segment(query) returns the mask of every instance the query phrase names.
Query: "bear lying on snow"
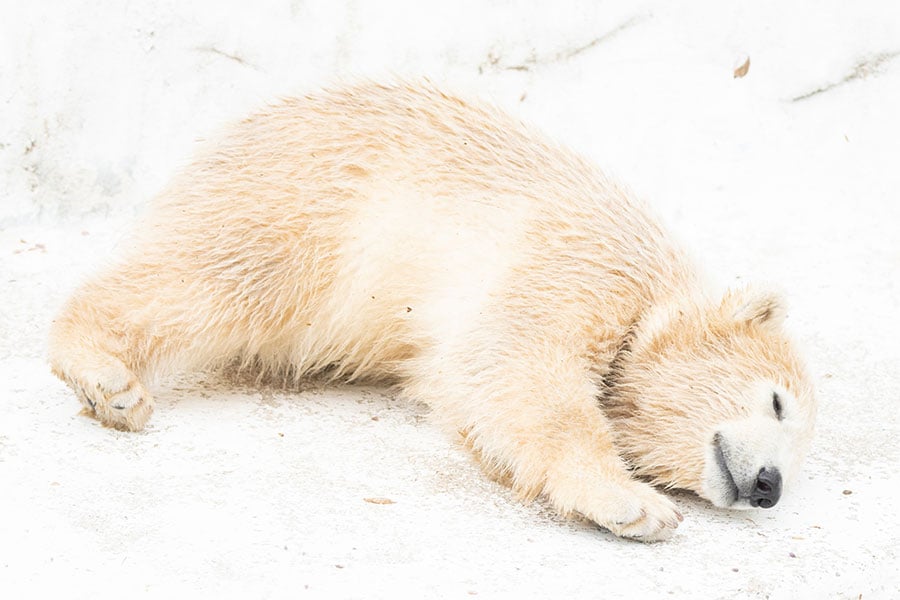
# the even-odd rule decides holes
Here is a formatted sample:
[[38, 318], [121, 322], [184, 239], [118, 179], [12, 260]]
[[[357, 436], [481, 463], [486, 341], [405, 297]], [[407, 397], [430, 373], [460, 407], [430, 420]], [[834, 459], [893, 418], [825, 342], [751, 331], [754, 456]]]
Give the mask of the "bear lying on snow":
[[722, 507], [774, 506], [810, 442], [816, 407], [809, 379], [782, 329], [784, 310], [777, 296], [748, 289], [711, 298], [692, 264], [640, 202], [593, 165], [504, 114], [424, 86], [363, 84], [283, 101], [232, 126], [202, 150], [154, 202], [124, 258], [77, 290], [53, 324], [50, 342], [51, 367], [105, 425], [141, 430], [154, 408], [148, 384], [162, 374], [232, 362], [294, 377], [323, 371], [335, 379], [373, 379], [395, 383], [408, 397], [429, 404], [435, 420], [462, 434], [489, 471], [505, 479], [524, 497], [544, 496], [561, 513], [579, 513], [621, 536], [650, 540], [666, 538], [683, 517], [653, 485], [691, 490]]

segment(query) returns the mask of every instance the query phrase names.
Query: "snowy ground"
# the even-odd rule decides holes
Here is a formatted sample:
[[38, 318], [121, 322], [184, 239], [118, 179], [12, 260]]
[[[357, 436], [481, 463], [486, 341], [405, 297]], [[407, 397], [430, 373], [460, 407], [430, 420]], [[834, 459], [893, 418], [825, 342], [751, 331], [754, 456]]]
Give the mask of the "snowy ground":
[[[900, 598], [900, 521], [895, 500], [900, 462], [900, 325], [900, 7], [892, 0], [861, 2], [670, 3], [665, 0], [531, 3], [424, 2], [176, 1], [5, 0], [0, 7], [0, 546], [1, 597], [432, 598]], [[71, 286], [109, 253], [129, 220], [191, 150], [191, 143], [225, 120], [275, 96], [361, 75], [419, 75], [498, 103], [589, 155], [645, 195], [720, 281], [766, 281], [783, 288], [791, 302], [790, 327], [805, 348], [822, 403], [817, 438], [800, 482], [773, 511], [722, 512], [687, 494], [674, 497], [686, 518], [673, 540], [652, 546], [622, 541], [585, 524], [561, 521], [539, 503], [524, 505], [483, 477], [463, 448], [428, 423], [424, 407], [402, 403], [377, 389], [304, 387], [287, 391], [208, 375], [172, 380], [157, 390], [158, 410], [146, 431], [136, 435], [112, 431], [79, 414], [77, 402], [44, 365], [46, 325]], [[749, 56], [746, 76], [732, 74]]]

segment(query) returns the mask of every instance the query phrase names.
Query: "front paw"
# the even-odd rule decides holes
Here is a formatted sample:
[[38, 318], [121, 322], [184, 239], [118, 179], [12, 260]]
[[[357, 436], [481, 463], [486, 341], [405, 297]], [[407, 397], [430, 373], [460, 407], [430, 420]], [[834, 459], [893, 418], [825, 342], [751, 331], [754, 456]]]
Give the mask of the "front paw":
[[615, 462], [586, 469], [583, 465], [567, 465], [565, 469], [550, 471], [545, 481], [544, 494], [562, 514], [578, 513], [619, 536], [647, 542], [663, 540], [670, 537], [683, 519], [673, 503], [649, 484], [631, 478], [627, 472]]
[[669, 538], [684, 518], [670, 500], [649, 485], [638, 481], [629, 481], [618, 485], [607, 494], [602, 504], [595, 507], [585, 513], [589, 518], [618, 536], [646, 542], [661, 541]]

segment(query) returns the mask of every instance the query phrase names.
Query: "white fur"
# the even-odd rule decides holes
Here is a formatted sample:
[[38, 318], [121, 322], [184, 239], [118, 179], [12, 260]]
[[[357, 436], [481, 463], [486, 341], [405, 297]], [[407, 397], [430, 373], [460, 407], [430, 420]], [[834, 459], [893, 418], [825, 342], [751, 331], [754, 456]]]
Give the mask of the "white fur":
[[[562, 513], [578, 512], [622, 536], [651, 540], [667, 537], [682, 518], [671, 502], [628, 469], [663, 485], [686, 487], [718, 500], [707, 454], [713, 433], [725, 431], [742, 477], [763, 461], [782, 461], [795, 442], [800, 453], [811, 431], [814, 403], [805, 375], [780, 329], [781, 304], [775, 296], [747, 291], [729, 293], [720, 303], [709, 296], [693, 266], [640, 201], [592, 165], [497, 110], [458, 99], [429, 86], [364, 84], [283, 101], [233, 125], [199, 151], [197, 158], [158, 196], [121, 261], [79, 288], [54, 323], [49, 355], [54, 371], [73, 387], [87, 409], [111, 426], [140, 430], [154, 407], [147, 388], [157, 375], [239, 361], [245, 366], [298, 377], [323, 370], [335, 378], [384, 379], [431, 407], [436, 421], [461, 434], [491, 474], [507, 481], [525, 497], [543, 496]], [[776, 382], [801, 405], [802, 435], [779, 437], [768, 420], [743, 407], [747, 386], [762, 379]]]

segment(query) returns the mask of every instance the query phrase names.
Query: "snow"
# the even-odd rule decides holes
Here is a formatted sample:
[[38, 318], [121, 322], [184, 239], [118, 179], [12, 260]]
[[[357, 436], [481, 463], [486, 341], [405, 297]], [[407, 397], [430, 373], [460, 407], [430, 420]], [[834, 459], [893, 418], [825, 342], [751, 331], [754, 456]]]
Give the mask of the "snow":
[[[0, 597], [433, 598], [900, 598], [896, 496], [900, 455], [898, 314], [900, 309], [900, 8], [894, 0], [742, 3], [700, 1], [426, 2], [227, 1], [3, 0], [0, 7], [0, 433]], [[623, 541], [586, 524], [559, 519], [540, 503], [521, 504], [508, 490], [486, 479], [463, 448], [428, 422], [425, 408], [398, 401], [382, 389], [309, 385], [290, 390], [204, 374], [174, 379], [157, 389], [158, 410], [144, 433], [114, 432], [83, 416], [70, 392], [48, 372], [44, 359], [47, 325], [70, 288], [109, 256], [130, 220], [189, 155], [194, 141], [271, 98], [359, 77], [419, 76], [498, 103], [596, 160], [648, 198], [713, 276], [725, 284], [763, 280], [783, 289], [791, 303], [789, 325], [808, 355], [821, 403], [817, 438], [800, 481], [776, 509], [725, 513], [686, 493], [674, 496], [686, 519], [672, 540], [652, 546]], [[749, 56], [751, 68], [743, 79], [732, 73]]]

